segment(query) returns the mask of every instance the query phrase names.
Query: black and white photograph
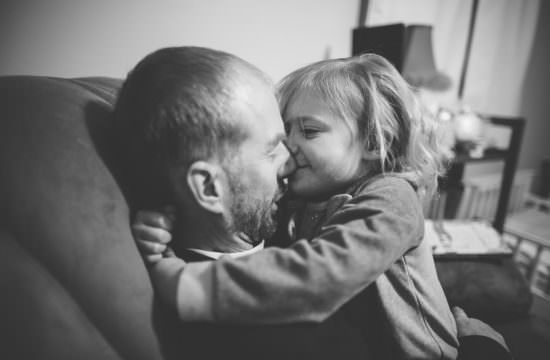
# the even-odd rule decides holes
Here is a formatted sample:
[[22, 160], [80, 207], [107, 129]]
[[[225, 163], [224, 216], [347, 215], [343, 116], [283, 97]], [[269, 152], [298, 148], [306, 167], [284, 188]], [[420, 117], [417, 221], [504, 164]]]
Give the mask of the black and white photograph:
[[550, 2], [534, 0], [2, 0], [0, 10], [0, 360], [110, 360], [333, 360], [550, 360]]

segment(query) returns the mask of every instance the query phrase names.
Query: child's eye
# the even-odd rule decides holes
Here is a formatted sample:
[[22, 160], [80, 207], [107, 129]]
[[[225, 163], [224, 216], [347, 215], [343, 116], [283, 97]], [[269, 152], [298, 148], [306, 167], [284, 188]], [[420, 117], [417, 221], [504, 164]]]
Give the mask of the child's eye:
[[320, 132], [319, 129], [313, 128], [303, 128], [302, 130], [303, 134], [306, 139], [310, 139], [316, 137], [319, 133]]

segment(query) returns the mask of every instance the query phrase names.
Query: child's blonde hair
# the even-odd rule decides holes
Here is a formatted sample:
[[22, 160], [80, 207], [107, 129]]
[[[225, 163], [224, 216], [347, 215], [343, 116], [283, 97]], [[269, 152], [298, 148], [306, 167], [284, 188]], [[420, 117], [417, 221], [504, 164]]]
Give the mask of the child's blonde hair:
[[351, 121], [356, 123], [358, 131], [357, 139], [364, 142], [365, 150], [372, 153], [380, 160], [373, 166], [376, 173], [393, 172], [414, 183], [418, 188], [431, 194], [437, 188], [437, 179], [443, 172], [440, 146], [436, 134], [436, 120], [425, 115], [412, 89], [389, 61], [377, 54], [364, 54], [356, 57], [320, 61], [301, 68], [286, 76], [278, 85], [278, 92], [280, 107], [284, 119], [287, 108], [295, 96], [307, 91], [321, 97], [335, 114], [345, 120], [351, 130]]

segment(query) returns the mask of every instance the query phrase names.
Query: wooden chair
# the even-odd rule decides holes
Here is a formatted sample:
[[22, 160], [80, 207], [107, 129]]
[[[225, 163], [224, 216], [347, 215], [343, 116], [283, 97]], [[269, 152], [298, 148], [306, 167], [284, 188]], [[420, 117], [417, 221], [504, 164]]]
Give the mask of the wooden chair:
[[[468, 178], [463, 180], [464, 188], [456, 215], [456, 219], [472, 220], [470, 219], [483, 220], [491, 222], [495, 219], [501, 188], [501, 174], [492, 174]], [[511, 188], [509, 200], [507, 208], [507, 213], [514, 212], [522, 208], [527, 194], [531, 185], [535, 173], [531, 170], [520, 170], [516, 172]]]
[[507, 216], [504, 229], [505, 239], [508, 244], [513, 247], [516, 261], [528, 280], [532, 290], [536, 294], [550, 300], [550, 199], [542, 199], [531, 194], [526, 194], [523, 199], [523, 206], [517, 208]]
[[425, 199], [423, 205], [424, 215], [426, 219], [439, 220], [443, 220], [447, 201], [447, 192], [439, 192], [430, 197]]
[[[504, 226], [503, 237], [504, 241], [513, 249], [515, 262], [526, 277], [534, 293], [550, 301], [550, 200], [537, 197], [529, 192], [534, 174], [532, 170], [521, 170], [516, 173], [511, 189]], [[485, 220], [491, 222], [495, 218], [500, 190], [501, 176], [492, 174], [464, 179], [464, 189], [456, 217], [463, 220]]]

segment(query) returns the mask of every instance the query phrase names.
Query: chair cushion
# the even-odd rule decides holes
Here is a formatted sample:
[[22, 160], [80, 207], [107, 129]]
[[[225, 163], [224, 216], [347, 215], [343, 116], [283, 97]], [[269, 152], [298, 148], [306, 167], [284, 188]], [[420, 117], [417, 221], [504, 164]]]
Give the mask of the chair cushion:
[[[71, 320], [77, 323], [84, 319], [94, 326], [119, 355], [131, 359], [154, 359], [162, 357], [154, 327], [153, 290], [145, 267], [133, 241], [129, 227], [129, 209], [120, 188], [107, 165], [116, 151], [116, 146], [109, 138], [112, 108], [121, 80], [103, 78], [69, 79], [24, 76], [0, 77], [0, 172], [0, 204], [1, 227], [18, 245], [21, 255], [35, 262], [44, 276], [26, 277], [26, 290], [3, 283], [2, 297], [8, 294], [4, 301], [15, 301], [36, 286], [44, 286], [44, 278], [50, 279], [56, 287], [50, 293], [61, 302], [73, 301], [74, 314], [81, 314]], [[43, 317], [52, 327], [59, 326], [52, 317]], [[43, 309], [34, 311], [48, 311], [48, 305], [44, 304]], [[51, 298], [49, 304], [53, 305], [57, 302]]]
[[527, 314], [532, 302], [532, 295], [525, 279], [514, 263], [511, 257], [504, 258], [452, 259], [437, 259], [436, 266], [439, 277], [448, 300], [451, 306], [460, 306], [471, 316], [490, 322], [516, 319]]

